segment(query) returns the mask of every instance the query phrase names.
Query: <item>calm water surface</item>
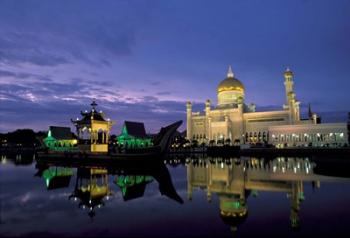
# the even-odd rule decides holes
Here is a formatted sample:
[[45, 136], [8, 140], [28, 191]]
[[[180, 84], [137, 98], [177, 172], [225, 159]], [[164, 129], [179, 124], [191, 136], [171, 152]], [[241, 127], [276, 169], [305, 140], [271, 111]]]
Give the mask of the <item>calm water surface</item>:
[[246, 237], [255, 235], [296, 237], [305, 236], [346, 236], [349, 227], [350, 215], [350, 180], [347, 175], [350, 163], [340, 162], [332, 163], [304, 158], [285, 158], [265, 159], [245, 158], [224, 160], [220, 158], [170, 159], [155, 168], [138, 168], [136, 164], [131, 168], [62, 167], [53, 165], [49, 166], [37, 165], [31, 158], [2, 156], [0, 170], [0, 236], [123, 236], [201, 236]]

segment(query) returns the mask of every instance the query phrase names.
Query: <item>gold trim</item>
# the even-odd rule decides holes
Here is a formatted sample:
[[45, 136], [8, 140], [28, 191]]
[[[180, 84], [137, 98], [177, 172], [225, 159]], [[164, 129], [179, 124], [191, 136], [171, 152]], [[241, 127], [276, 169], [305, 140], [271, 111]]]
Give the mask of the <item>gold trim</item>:
[[218, 89], [218, 92], [229, 91], [234, 91], [232, 90], [244, 92], [244, 89], [241, 87], [222, 87]]

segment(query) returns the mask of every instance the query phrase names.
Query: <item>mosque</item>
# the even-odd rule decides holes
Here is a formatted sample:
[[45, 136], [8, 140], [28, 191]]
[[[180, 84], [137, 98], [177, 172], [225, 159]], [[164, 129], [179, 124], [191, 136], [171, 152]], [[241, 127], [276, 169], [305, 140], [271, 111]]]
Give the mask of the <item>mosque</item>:
[[217, 105], [213, 107], [210, 100], [206, 100], [205, 104], [204, 113], [200, 112], [192, 112], [192, 102], [187, 102], [187, 139], [201, 143], [209, 144], [214, 143], [219, 144], [230, 143], [238, 145], [247, 144], [270, 144], [280, 147], [305, 146], [327, 146], [334, 147], [347, 145], [349, 136], [348, 134], [347, 123], [321, 123], [320, 118], [309, 109], [309, 118], [305, 119], [301, 119], [300, 114], [300, 101], [297, 100], [294, 87], [293, 73], [288, 67], [284, 73], [284, 81], [286, 101], [281, 110], [272, 111], [256, 112], [255, 104], [245, 104], [245, 88], [242, 82], [236, 78], [230, 65], [226, 78], [220, 82], [217, 88]]

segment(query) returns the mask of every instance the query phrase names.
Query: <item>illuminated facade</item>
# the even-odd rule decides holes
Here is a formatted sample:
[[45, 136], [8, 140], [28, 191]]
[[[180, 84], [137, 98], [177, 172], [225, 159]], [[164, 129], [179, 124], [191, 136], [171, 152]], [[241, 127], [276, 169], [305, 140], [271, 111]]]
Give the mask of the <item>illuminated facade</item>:
[[226, 78], [218, 84], [217, 92], [217, 105], [213, 108], [209, 99], [205, 103], [204, 113], [196, 112], [192, 112], [192, 103], [188, 101], [186, 106], [187, 112], [187, 139], [201, 143], [209, 144], [214, 143], [219, 144], [228, 142], [234, 144], [272, 144], [278, 146], [341, 146], [348, 143], [348, 132], [346, 123], [336, 123], [320, 124], [316, 114], [309, 111], [309, 118], [305, 120], [300, 118], [300, 103], [296, 98], [294, 87], [293, 72], [288, 69], [284, 72], [284, 82], [286, 98], [286, 102], [281, 110], [274, 111], [256, 112], [254, 103], [249, 105], [245, 104], [245, 90], [244, 86], [235, 76], [230, 66]]
[[148, 147], [152, 145], [153, 145], [152, 140], [151, 138], [146, 135], [144, 124], [139, 122], [135, 122], [125, 121], [120, 135], [117, 138], [118, 145], [125, 148], [141, 148]]
[[111, 128], [114, 122], [109, 119], [105, 119], [105, 114], [101, 111], [97, 112], [96, 108], [97, 104], [94, 100], [91, 104], [92, 108], [90, 112], [86, 111], [81, 113], [82, 119], [76, 118], [78, 119], [72, 121], [76, 128], [79, 141], [78, 147], [80, 151], [103, 152], [108, 152], [108, 142]]
[[56, 151], [69, 151], [77, 149], [77, 140], [73, 135], [69, 127], [64, 127], [50, 126], [48, 132], [47, 136], [44, 140], [44, 144], [51, 150]]

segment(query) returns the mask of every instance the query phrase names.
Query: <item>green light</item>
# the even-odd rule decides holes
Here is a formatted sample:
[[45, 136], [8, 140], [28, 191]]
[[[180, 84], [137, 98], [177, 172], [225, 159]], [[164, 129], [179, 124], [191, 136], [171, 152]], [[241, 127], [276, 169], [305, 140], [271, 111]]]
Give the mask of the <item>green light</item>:
[[153, 181], [153, 178], [151, 176], [135, 175], [130, 176], [128, 175], [125, 176], [121, 175], [122, 176], [118, 176], [117, 180], [115, 182], [121, 189], [123, 195], [125, 195], [127, 188], [145, 182], [149, 182]]
[[304, 194], [305, 193], [301, 192], [299, 194], [299, 198], [300, 200], [304, 200], [305, 199]]
[[241, 208], [241, 203], [238, 201], [230, 202], [232, 201], [226, 201], [223, 205], [225, 209], [233, 209], [231, 208], [237, 209]]
[[45, 179], [46, 185], [48, 187], [51, 180], [52, 179], [55, 177], [59, 177], [72, 176], [73, 174], [73, 172], [71, 168], [63, 168], [57, 167], [59, 168], [51, 168], [44, 170], [42, 177]]
[[47, 178], [46, 181], [46, 187], [49, 187], [50, 179], [51, 178]]
[[127, 135], [128, 135], [127, 129], [125, 125], [124, 127], [123, 125], [122, 134]]

